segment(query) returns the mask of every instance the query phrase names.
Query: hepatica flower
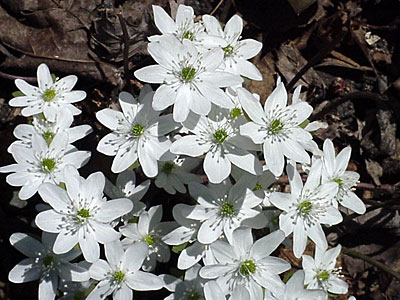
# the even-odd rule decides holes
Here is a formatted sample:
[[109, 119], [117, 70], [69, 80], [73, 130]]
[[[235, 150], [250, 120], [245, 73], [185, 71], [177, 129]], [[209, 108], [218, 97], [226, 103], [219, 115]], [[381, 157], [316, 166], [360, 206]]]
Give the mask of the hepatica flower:
[[153, 177], [157, 175], [158, 171], [157, 161], [168, 151], [171, 143], [165, 136], [168, 133], [176, 128], [177, 124], [172, 121], [171, 115], [158, 116], [160, 113], [153, 110], [151, 106], [151, 102], [153, 97], [153, 92], [149, 92], [139, 97], [140, 103], [135, 102], [134, 98], [130, 95], [126, 93], [122, 93], [119, 100], [122, 110], [122, 112], [106, 108], [96, 113], [97, 119], [105, 126], [113, 131], [101, 139], [97, 147], [98, 152], [111, 156], [115, 156], [111, 168], [112, 172], [119, 173], [127, 169], [138, 160], [146, 176]]
[[68, 144], [68, 133], [62, 132], [54, 136], [49, 146], [45, 139], [37, 134], [32, 134], [32, 148], [26, 148], [25, 146], [17, 145], [13, 146], [11, 150], [14, 158], [17, 163], [0, 168], [0, 172], [16, 172], [7, 176], [7, 182], [13, 186], [22, 186], [19, 195], [20, 199], [24, 200], [28, 199], [34, 195], [42, 183], [49, 182], [54, 184], [58, 184], [64, 181], [64, 176], [63, 169], [68, 165], [72, 165], [77, 168], [83, 166], [90, 158], [90, 151], [77, 151], [76, 148]]
[[182, 43], [173, 36], [167, 35], [160, 37], [159, 42], [153, 42], [148, 45], [148, 50], [153, 59], [159, 64], [147, 66], [135, 72], [135, 76], [140, 80], [145, 82], [162, 84], [155, 92], [152, 106], [156, 110], [162, 110], [174, 104], [173, 117], [176, 122], [181, 122], [185, 121], [190, 111], [200, 115], [205, 115], [209, 113], [211, 109], [211, 103], [227, 108], [233, 108], [234, 105], [228, 95], [225, 94], [221, 88], [240, 84], [243, 80], [238, 76], [225, 72], [217, 71], [223, 60], [224, 55], [222, 49], [215, 49], [203, 52], [199, 52], [194, 43], [184, 39]]
[[16, 97], [10, 100], [9, 105], [16, 107], [23, 107], [22, 112], [21, 110], [23, 116], [30, 116], [41, 113], [50, 121], [54, 121], [57, 113], [65, 108], [71, 115], [78, 115], [81, 111], [71, 104], [82, 100], [86, 97], [86, 93], [83, 91], [71, 91], [77, 81], [77, 77], [74, 75], [70, 75], [54, 82], [47, 65], [41, 63], [37, 70], [38, 87], [33, 86], [21, 79], [16, 79], [15, 83], [18, 88], [24, 95]]
[[365, 204], [363, 202], [353, 191], [360, 177], [358, 173], [351, 171], [346, 171], [350, 159], [351, 151], [351, 147], [345, 147], [336, 157], [333, 144], [331, 140], [327, 139], [324, 141], [323, 150], [324, 154], [323, 158], [324, 166], [322, 176], [323, 182], [333, 182], [337, 183], [339, 188], [333, 203], [337, 208], [337, 202], [342, 205], [354, 211], [359, 214], [364, 214], [366, 210]]
[[339, 211], [330, 204], [338, 189], [337, 183], [331, 182], [320, 185], [321, 163], [318, 159], [312, 166], [306, 182], [304, 186], [300, 175], [292, 165], [288, 164], [287, 169], [291, 190], [290, 194], [286, 193], [276, 192], [272, 193], [270, 197], [270, 202], [275, 206], [283, 211], [279, 217], [279, 228], [285, 232], [286, 236], [293, 232], [293, 249], [295, 257], [300, 258], [306, 248], [307, 236], [319, 247], [323, 249], [327, 249], [327, 243], [325, 235], [322, 229], [321, 224], [333, 225], [342, 222], [342, 217]]
[[52, 250], [55, 238], [55, 235], [44, 232], [42, 234], [42, 243], [24, 233], [13, 233], [10, 237], [10, 243], [19, 251], [28, 257], [17, 264], [9, 273], [8, 277], [11, 282], [16, 283], [22, 283], [39, 280], [39, 299], [44, 300], [50, 300], [55, 299], [59, 280], [59, 276], [62, 280], [81, 282], [89, 280], [89, 273], [86, 269], [75, 264], [69, 262], [78, 257], [82, 252], [70, 249], [61, 255], [54, 254]]
[[282, 259], [270, 256], [270, 255], [280, 244], [284, 238], [284, 233], [279, 230], [272, 233], [258, 240], [254, 244], [250, 228], [241, 228], [234, 231], [231, 245], [221, 241], [217, 241], [211, 245], [213, 252], [218, 263], [213, 265], [204, 266], [200, 271], [200, 276], [207, 279], [213, 279], [217, 278], [217, 283], [221, 286], [223, 290], [232, 291], [238, 286], [244, 286], [250, 294], [250, 299], [255, 300], [263, 300], [263, 288], [273, 292], [280, 291], [284, 285], [278, 274], [285, 272], [290, 268], [290, 264]]
[[283, 84], [280, 82], [266, 101], [263, 109], [260, 103], [254, 99], [251, 93], [242, 88], [238, 88], [238, 95], [244, 109], [252, 121], [245, 124], [240, 127], [240, 133], [251, 138], [255, 144], [263, 144], [263, 151], [266, 164], [272, 173], [276, 176], [280, 176], [283, 172], [285, 161], [285, 157], [296, 162], [305, 163], [310, 163], [310, 158], [305, 150], [303, 145], [312, 140], [311, 134], [299, 126], [309, 117], [313, 109], [310, 105], [305, 102], [301, 102], [287, 106], [287, 93]]
[[85, 259], [89, 262], [94, 262], [99, 258], [100, 252], [99, 242], [103, 244], [119, 239], [120, 235], [110, 224], [114, 220], [126, 214], [132, 210], [133, 206], [132, 202], [128, 199], [123, 198], [107, 201], [103, 195], [103, 191], [105, 183], [104, 175], [100, 172], [93, 173], [86, 179], [82, 178], [79, 174], [76, 169], [71, 166], [67, 166], [64, 171], [66, 190], [62, 189], [54, 184], [47, 183], [42, 185], [39, 190], [40, 195], [44, 201], [51, 205], [52, 209], [40, 212], [37, 216], [35, 220], [37, 226], [44, 231], [58, 234], [53, 249], [54, 253], [61, 254], [67, 252], [79, 243]]
[[243, 22], [242, 18], [235, 14], [226, 24], [223, 30], [222, 30], [220, 22], [214, 17], [209, 15], [204, 15], [202, 18], [206, 30], [209, 35], [204, 38], [204, 45], [207, 46], [209, 38], [212, 38], [210, 45], [211, 47], [215, 45], [214, 40], [214, 36], [220, 37], [226, 41], [226, 45], [222, 46], [222, 50], [224, 51], [224, 63], [221, 67], [221, 70], [238, 75], [244, 76], [254, 80], [262, 80], [262, 75], [255, 65], [247, 60], [258, 54], [262, 47], [262, 43], [252, 39], [241, 40], [241, 36], [243, 28]]

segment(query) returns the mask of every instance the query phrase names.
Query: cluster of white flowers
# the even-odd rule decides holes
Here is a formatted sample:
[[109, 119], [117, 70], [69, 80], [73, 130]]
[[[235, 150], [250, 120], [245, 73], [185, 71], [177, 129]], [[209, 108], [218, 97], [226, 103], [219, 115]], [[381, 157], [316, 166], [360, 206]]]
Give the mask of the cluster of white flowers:
[[[111, 171], [119, 175], [114, 185], [99, 171], [84, 179], [77, 171], [89, 161], [90, 152], [77, 150], [71, 143], [88, 135], [93, 130], [87, 125], [71, 127], [75, 116], [81, 111], [71, 104], [86, 98], [85, 91], [71, 91], [77, 80], [73, 75], [58, 80], [53, 78], [45, 63], [38, 67], [38, 88], [18, 79], [15, 83], [24, 95], [12, 99], [9, 105], [23, 107], [22, 114], [33, 118], [32, 125], [18, 125], [13, 133], [17, 139], [8, 149], [17, 163], [0, 167], [0, 172], [8, 172], [7, 181], [11, 186], [21, 186], [19, 197], [25, 201], [37, 192], [48, 206], [35, 217], [36, 226], [43, 231], [42, 243], [23, 233], [14, 233], [10, 239], [11, 244], [28, 257], [15, 266], [9, 273], [9, 280], [17, 283], [39, 280], [39, 299], [46, 300], [59, 296], [63, 299], [132, 299], [134, 291], [145, 291], [165, 288], [172, 293], [165, 300], [213, 300], [328, 299], [328, 293], [347, 294], [348, 287], [336, 265], [341, 246], [329, 249], [323, 227], [337, 224], [342, 221], [341, 205], [363, 215], [366, 207], [353, 191], [359, 177], [358, 173], [346, 171], [352, 148], [346, 147], [337, 156], [332, 142], [326, 139], [321, 152], [310, 133], [322, 126], [319, 122], [306, 123], [314, 108], [300, 98], [300, 86], [295, 89], [290, 106], [284, 84], [278, 79], [277, 86], [262, 106], [258, 95], [252, 94], [242, 86], [242, 76], [254, 80], [262, 80], [262, 74], [249, 60], [259, 53], [263, 45], [254, 39], [242, 39], [243, 20], [235, 14], [223, 27], [215, 17], [208, 15], [196, 18], [191, 7], [179, 5], [175, 21], [160, 6], [153, 6], [154, 21], [161, 34], [149, 37], [148, 51], [156, 63], [135, 71], [136, 78], [147, 83], [160, 84], [155, 92], [145, 84], [137, 100], [130, 93], [122, 92], [119, 97], [120, 111], [108, 108], [98, 111], [95, 118], [111, 131], [97, 144], [97, 151], [113, 158]], [[172, 210], [174, 221], [162, 221], [162, 214], [169, 206], [150, 206], [152, 199], [143, 200], [153, 179], [156, 186], [171, 194], [188, 192], [193, 199], [184, 203], [177, 203]], [[296, 271], [289, 280], [283, 280], [292, 265], [275, 255], [276, 249], [283, 246], [293, 248], [294, 255], [303, 260], [303, 270]], [[186, 273], [181, 280], [169, 274], [154, 275], [156, 264], [171, 261], [170, 245], [179, 254], [177, 267]], [[272, 186], [285, 170], [291, 187], [290, 193], [276, 191]], [[304, 255], [308, 237], [315, 245], [315, 256]], [[147, 180], [137, 185], [135, 171], [140, 172], [139, 165]], [[304, 183], [298, 170], [301, 163], [309, 175]], [[254, 241], [253, 229], [262, 229], [263, 236]]]

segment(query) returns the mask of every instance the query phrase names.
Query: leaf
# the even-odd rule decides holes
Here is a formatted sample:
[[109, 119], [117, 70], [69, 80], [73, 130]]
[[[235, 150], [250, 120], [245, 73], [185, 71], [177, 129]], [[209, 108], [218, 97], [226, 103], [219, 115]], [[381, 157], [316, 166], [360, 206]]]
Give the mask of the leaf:
[[177, 254], [178, 254], [184, 250], [188, 244], [188, 242], [185, 242], [185, 243], [178, 245], [172, 247], [172, 251]]
[[12, 95], [15, 99], [15, 97], [25, 96], [25, 94], [20, 91], [16, 91], [12, 93]]
[[299, 15], [316, 1], [317, 0], [288, 0], [289, 4], [290, 4], [297, 15]]

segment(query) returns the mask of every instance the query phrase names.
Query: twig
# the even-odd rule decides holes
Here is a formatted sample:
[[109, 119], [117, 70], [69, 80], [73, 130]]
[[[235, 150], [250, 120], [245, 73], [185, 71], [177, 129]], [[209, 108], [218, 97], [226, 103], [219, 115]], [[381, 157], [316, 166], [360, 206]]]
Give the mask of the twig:
[[396, 272], [384, 264], [368, 256], [353, 250], [349, 249], [345, 247], [342, 247], [342, 252], [345, 254], [354, 258], [357, 258], [363, 260], [368, 263], [382, 270], [391, 275], [397, 279], [400, 279], [400, 274]]
[[37, 83], [37, 78], [35, 77], [25, 77], [13, 75], [5, 73], [0, 71], [0, 77], [10, 80], [21, 79], [27, 82], [32, 83]]
[[210, 12], [210, 15], [212, 15], [217, 11], [224, 1], [225, 0], [220, 0], [216, 7]]
[[371, 92], [363, 91], [357, 91], [359, 92], [355, 92], [344, 95], [340, 97], [338, 97], [332, 100], [321, 110], [310, 117], [310, 121], [315, 121], [313, 120], [319, 119], [327, 113], [338, 106], [349, 100], [363, 99], [381, 102], [382, 101], [387, 101], [387, 98], [379, 94]]
[[124, 19], [122, 15], [118, 13], [117, 17], [118, 16], [121, 26], [123, 34], [124, 45], [123, 58], [124, 68], [124, 72], [126, 84], [130, 92], [132, 93], [132, 88], [130, 80], [129, 61], [129, 44], [130, 39], [126, 24]]
[[311, 58], [308, 62], [295, 76], [287, 85], [286, 87], [287, 91], [291, 91], [294, 86], [297, 82], [307, 71], [330, 53], [335, 47], [344, 37], [348, 31], [348, 27], [342, 27], [342, 30], [335, 38], [330, 44], [322, 48], [316, 55]]

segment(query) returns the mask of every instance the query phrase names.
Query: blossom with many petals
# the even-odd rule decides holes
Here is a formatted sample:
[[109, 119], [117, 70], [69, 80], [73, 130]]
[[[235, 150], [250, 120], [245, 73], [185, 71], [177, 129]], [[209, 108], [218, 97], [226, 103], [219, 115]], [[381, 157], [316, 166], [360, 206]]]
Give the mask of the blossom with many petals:
[[46, 118], [51, 121], [54, 121], [58, 111], [66, 109], [66, 111], [73, 115], [77, 115], [81, 113], [81, 111], [71, 104], [82, 100], [86, 97], [86, 93], [83, 91], [71, 91], [77, 81], [77, 77], [74, 75], [70, 75], [54, 82], [49, 70], [46, 64], [40, 64], [37, 70], [38, 87], [33, 86], [21, 79], [16, 79], [15, 83], [18, 88], [24, 95], [16, 97], [10, 100], [9, 105], [16, 107], [24, 107], [21, 112], [23, 116], [30, 116], [43, 113]]

